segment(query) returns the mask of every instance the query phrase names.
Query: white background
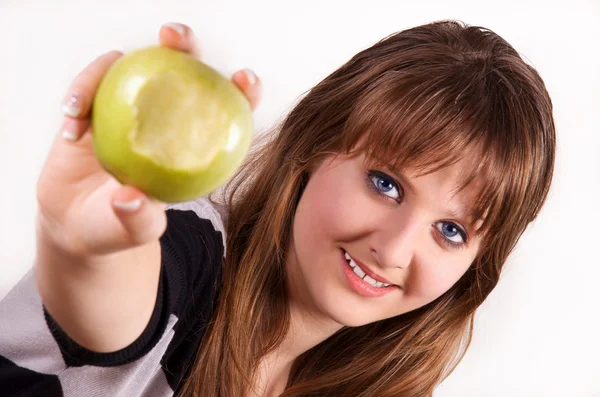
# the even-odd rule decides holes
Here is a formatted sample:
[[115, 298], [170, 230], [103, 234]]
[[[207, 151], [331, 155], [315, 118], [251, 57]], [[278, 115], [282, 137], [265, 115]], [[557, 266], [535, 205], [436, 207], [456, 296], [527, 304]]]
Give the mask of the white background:
[[299, 96], [357, 52], [394, 31], [440, 19], [453, 18], [492, 29], [506, 39], [536, 67], [546, 83], [554, 103], [558, 140], [558, 154], [554, 185], [546, 206], [509, 260], [500, 283], [479, 312], [473, 344], [462, 363], [436, 393], [437, 397], [524, 396], [600, 396], [599, 246], [600, 231], [600, 3], [596, 1], [494, 1], [326, 1], [170, 1], [158, 2], [127, 0], [112, 1], [0, 0], [0, 177], [0, 298], [31, 266], [34, 254], [35, 181], [60, 120], [60, 101], [71, 78], [94, 57], [110, 49], [128, 50], [156, 43], [159, 25], [168, 21], [182, 21], [193, 27], [203, 43], [205, 60], [227, 75], [242, 67], [251, 67], [264, 79], [264, 100], [255, 117], [259, 131], [271, 125], [292, 106]]

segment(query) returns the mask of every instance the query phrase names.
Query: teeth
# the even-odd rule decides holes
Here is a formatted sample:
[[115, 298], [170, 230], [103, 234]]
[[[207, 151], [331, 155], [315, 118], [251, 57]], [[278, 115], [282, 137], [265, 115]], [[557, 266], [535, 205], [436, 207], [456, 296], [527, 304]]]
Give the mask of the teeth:
[[350, 266], [353, 270], [355, 274], [374, 287], [379, 288], [386, 287], [390, 285], [376, 280], [367, 275], [355, 262], [346, 251], [345, 254], [345, 258], [348, 262]]
[[359, 277], [364, 279], [364, 278], [366, 274], [360, 267], [356, 265], [353, 260], [350, 260], [350, 265], [353, 269], [354, 273], [358, 275]]
[[369, 276], [367, 275], [362, 279], [366, 282], [374, 287], [376, 287], [378, 282]]

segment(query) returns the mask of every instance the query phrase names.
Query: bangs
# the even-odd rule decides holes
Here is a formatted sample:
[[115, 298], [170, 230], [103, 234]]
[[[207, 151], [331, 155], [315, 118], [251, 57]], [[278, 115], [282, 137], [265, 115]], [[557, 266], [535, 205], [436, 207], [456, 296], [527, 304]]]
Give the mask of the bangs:
[[364, 154], [369, 164], [389, 166], [399, 170], [410, 170], [418, 175], [423, 175], [443, 169], [462, 160], [467, 164], [457, 187], [457, 193], [477, 180], [478, 192], [476, 202], [471, 204], [473, 223], [480, 222], [477, 233], [485, 234], [503, 211], [499, 205], [505, 202], [505, 193], [519, 191], [525, 188], [520, 180], [515, 177], [515, 168], [523, 168], [518, 164], [509, 164], [506, 154], [511, 152], [512, 142], [507, 141], [505, 113], [502, 109], [501, 98], [486, 86], [484, 77], [470, 72], [471, 81], [465, 81], [464, 77], [468, 71], [458, 70], [455, 74], [441, 73], [443, 77], [417, 76], [395, 71], [387, 74], [371, 85], [361, 98], [357, 99], [356, 105], [350, 114], [344, 129], [343, 152], [353, 155]]

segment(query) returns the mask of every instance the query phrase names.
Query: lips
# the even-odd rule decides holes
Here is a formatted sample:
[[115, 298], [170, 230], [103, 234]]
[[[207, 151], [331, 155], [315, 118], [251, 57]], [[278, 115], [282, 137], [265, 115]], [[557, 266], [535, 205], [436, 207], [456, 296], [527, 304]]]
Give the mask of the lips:
[[[384, 296], [400, 289], [400, 287], [392, 284], [385, 286], [387, 284], [372, 278], [363, 271], [360, 268], [348, 254], [342, 249], [340, 249], [341, 268], [350, 289], [362, 296], [369, 298], [376, 298]], [[346, 259], [347, 255], [350, 259]]]

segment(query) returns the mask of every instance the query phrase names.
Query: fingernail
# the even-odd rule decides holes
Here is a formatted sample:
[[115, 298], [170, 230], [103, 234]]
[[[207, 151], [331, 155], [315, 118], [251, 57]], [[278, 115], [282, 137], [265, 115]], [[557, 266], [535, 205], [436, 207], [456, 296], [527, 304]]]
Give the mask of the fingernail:
[[72, 93], [64, 99], [62, 106], [62, 111], [66, 116], [73, 117], [77, 117], [81, 114], [82, 108], [82, 98], [80, 95]]
[[70, 141], [74, 142], [75, 141], [78, 139], [78, 134], [77, 134], [74, 132], [67, 129], [64, 129], [62, 132], [62, 137], [67, 140]]
[[121, 210], [128, 212], [133, 212], [137, 210], [141, 207], [142, 203], [142, 199], [136, 199], [128, 202], [114, 201], [113, 202], [113, 206], [118, 209]]
[[243, 69], [244, 74], [245, 73], [249, 83], [252, 85], [256, 84], [257, 78], [254, 72], [250, 69], [246, 68], [247, 69]]
[[167, 27], [172, 29], [179, 33], [180, 35], [184, 36], [186, 32], [185, 28], [183, 25], [174, 22], [164, 23], [163, 27]]

